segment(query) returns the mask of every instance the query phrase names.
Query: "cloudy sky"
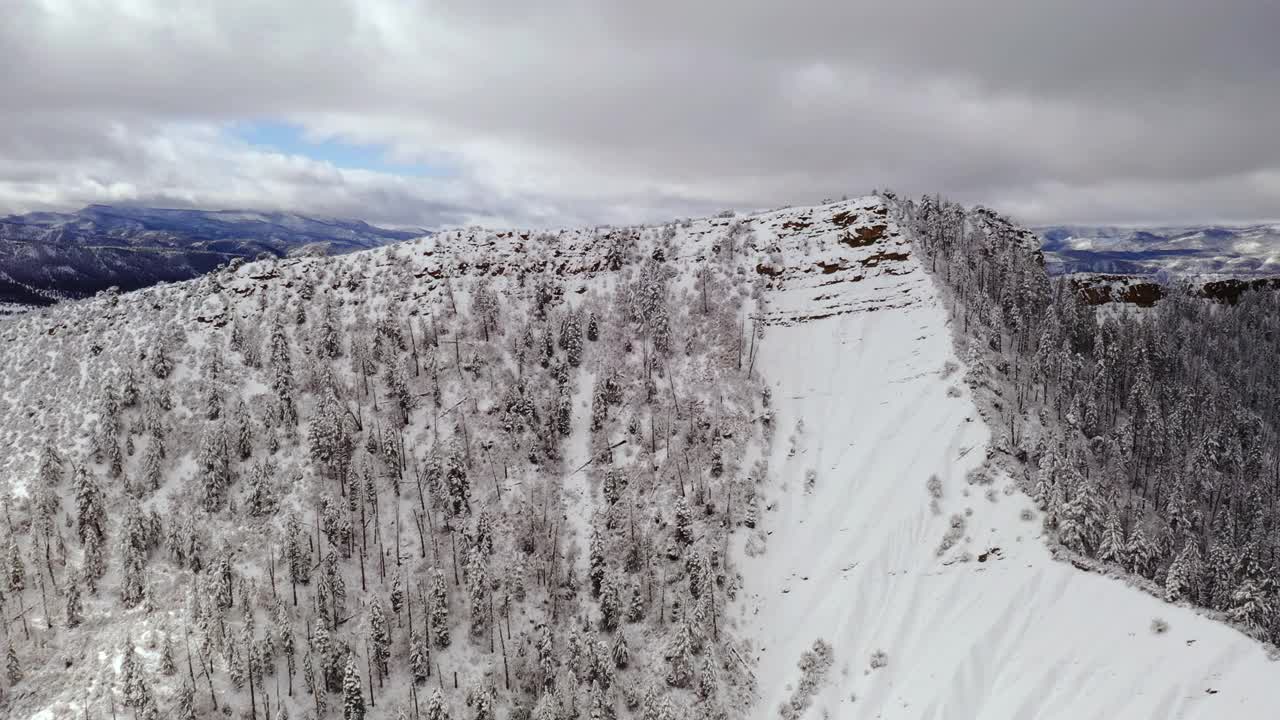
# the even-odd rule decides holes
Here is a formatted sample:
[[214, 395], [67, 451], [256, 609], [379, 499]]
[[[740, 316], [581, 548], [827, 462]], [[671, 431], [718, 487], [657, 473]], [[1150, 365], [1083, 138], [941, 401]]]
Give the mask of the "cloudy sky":
[[541, 225], [659, 220], [720, 210], [803, 203], [885, 187], [988, 204], [1029, 223], [1249, 221], [1280, 218], [1280, 4], [1272, 0], [918, 0], [914, 2], [698, 0], [7, 0], [0, 29], [0, 213], [71, 208], [94, 202], [131, 202], [167, 206], [279, 208], [430, 227], [472, 222]]

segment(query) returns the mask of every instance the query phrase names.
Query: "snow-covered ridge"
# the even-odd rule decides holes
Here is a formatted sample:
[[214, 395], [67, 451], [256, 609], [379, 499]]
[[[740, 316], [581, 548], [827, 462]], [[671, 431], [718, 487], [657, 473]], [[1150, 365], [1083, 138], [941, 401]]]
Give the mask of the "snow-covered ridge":
[[[724, 614], [741, 583], [721, 541], [758, 512], [753, 497], [770, 479], [750, 466], [760, 454], [765, 416], [754, 358], [757, 330], [790, 310], [760, 306], [769, 287], [831, 294], [834, 280], [870, 284], [896, 273], [904, 250], [879, 198], [864, 198], [830, 206], [690, 221], [663, 227], [537, 232], [462, 230], [338, 258], [299, 258], [237, 264], [201, 279], [41, 309], [0, 324], [0, 473], [11, 492], [19, 553], [27, 558], [27, 590], [11, 595], [36, 638], [15, 645], [14, 711], [56, 717], [119, 707], [124, 655], [140, 657], [151, 699], [166, 711], [189, 701], [187, 675], [162, 673], [160, 649], [176, 646], [182, 664], [184, 630], [191, 628], [198, 665], [196, 712], [254, 707], [243, 673], [246, 643], [285, 617], [300, 645], [323, 623], [332, 633], [312, 664], [350, 665], [369, 638], [372, 608], [387, 598], [395, 557], [404, 560], [404, 588], [412, 594], [443, 570], [454, 644], [431, 648], [437, 671], [459, 673], [460, 688], [437, 687], [456, 717], [477, 687], [493, 689], [504, 711], [547, 704], [607, 703], [625, 716], [638, 704], [692, 718], [694, 706], [747, 707], [753, 695], [743, 637]], [[80, 587], [80, 567], [97, 566], [80, 531], [62, 531], [67, 551], [48, 564], [33, 527], [63, 528], [40, 515], [50, 500], [77, 525], [82, 477], [97, 483], [105, 502], [106, 570], [81, 598], [83, 621], [73, 626], [57, 590], [48, 604], [35, 600], [37, 587]], [[297, 587], [302, 602], [277, 604], [292, 513], [305, 531], [308, 567], [345, 579], [347, 612], [318, 613], [334, 601], [314, 582]], [[495, 636], [487, 614], [462, 588], [477, 553], [490, 554], [494, 577], [521, 578], [526, 593]], [[348, 428], [369, 506], [342, 501], [336, 478], [319, 459], [314, 431], [332, 421]], [[395, 619], [390, 681], [376, 683], [379, 717], [410, 703], [405, 609], [382, 608]], [[600, 542], [629, 602], [627, 628], [612, 630], [582, 579], [595, 576]], [[422, 489], [422, 471], [464, 459], [474, 465], [470, 512], [445, 503], [439, 488]], [[207, 596], [210, 562], [226, 567], [236, 608], [248, 602], [259, 631]], [[270, 669], [296, 694], [283, 704], [296, 716], [314, 708], [298, 674], [277, 653]], [[122, 542], [139, 516], [163, 529], [159, 548], [141, 544], [143, 577], [125, 570], [141, 541]], [[339, 539], [341, 516], [370, 535], [384, 562], [368, 568], [360, 529], [360, 563]], [[583, 668], [617, 648], [618, 684]], [[620, 570], [621, 545], [636, 542], [651, 562]], [[714, 586], [695, 607], [693, 571], [715, 573]], [[494, 551], [466, 547], [496, 526]], [[695, 637], [675, 621], [678, 606], [699, 624]], [[219, 463], [229, 434], [244, 455]], [[680, 664], [672, 642], [697, 654]], [[196, 549], [203, 570], [195, 570], [185, 548]], [[349, 411], [344, 422], [332, 415], [335, 402]], [[697, 513], [679, 510], [686, 492]], [[501, 639], [526, 659], [508, 658]], [[564, 665], [578, 678], [563, 684]]]
[[[636, 517], [666, 538], [676, 485], [696, 481], [723, 491], [696, 505], [695, 528], [716, 533], [725, 517], [728, 563], [717, 564], [724, 652], [713, 654], [721, 688], [704, 701], [696, 688], [663, 685], [667, 641], [678, 625], [658, 614], [652, 599], [644, 619], [624, 627], [631, 644], [631, 665], [619, 671], [619, 687], [656, 678], [664, 693], [659, 718], [1205, 718], [1261, 717], [1280, 702], [1275, 665], [1258, 644], [1235, 631], [1125, 586], [1051, 559], [1033, 503], [1003, 473], [973, 474], [986, 458], [990, 434], [963, 382], [950, 323], [892, 203], [877, 197], [660, 227], [547, 232], [465, 229], [339, 258], [311, 258], [249, 263], [191, 282], [57, 306], [0, 323], [0, 475], [20, 499], [37, 480], [41, 443], [48, 439], [69, 457], [89, 457], [102, 388], [130, 367], [144, 367], [157, 342], [177, 328], [185, 337], [169, 382], [177, 401], [170, 440], [172, 478], [144, 503], [160, 511], [191, 497], [197, 454], [205, 428], [200, 373], [234, 327], [265, 332], [273, 312], [289, 315], [299, 385], [324, 383], [308, 359], [316, 352], [314, 334], [325, 300], [340, 301], [341, 319], [352, 333], [382, 326], [387, 315], [402, 321], [416, 348], [455, 314], [470, 319], [478, 289], [488, 283], [516, 323], [500, 343], [481, 343], [475, 326], [457, 319], [437, 358], [447, 383], [442, 408], [462, 408], [468, 420], [443, 422], [422, 407], [411, 413], [404, 447], [426, 449], [436, 433], [479, 437], [487, 417], [497, 417], [507, 399], [479, 393], [514, 373], [515, 326], [554, 327], [564, 310], [606, 307], [637, 268], [653, 257], [670, 269], [671, 303], [691, 330], [677, 329], [668, 373], [675, 424], [652, 432], [667, 411], [646, 413], [639, 371], [626, 387], [626, 412], [637, 412], [634, 432], [620, 410], [606, 431], [629, 440], [617, 453], [634, 484], [645, 489]], [[565, 385], [572, 418], [558, 461], [547, 474], [520, 468], [521, 452], [511, 454], [512, 469], [477, 470], [473, 501], [521, 528], [537, 514], [552, 521], [556, 562], [538, 571], [583, 578], [595, 513], [605, 507], [601, 469], [594, 466], [601, 440], [587, 427], [595, 382], [608, 371], [601, 345], [588, 345], [582, 365]], [[186, 626], [185, 585], [191, 578], [179, 571], [156, 582], [161, 613], [113, 606], [111, 583], [88, 603], [89, 622], [56, 638], [56, 656], [24, 647], [23, 715], [80, 716], [83, 691], [99, 715], [120, 668], [114, 651], [130, 635], [138, 644]], [[556, 583], [545, 603], [516, 607], [511, 647], [525, 647], [524, 661], [512, 661], [513, 674], [540, 672], [524, 633], [547, 621], [551, 601], [561, 616], [562, 627], [577, 625], [587, 637], [588, 651], [556, 635], [551, 662], [571, 664], [590, 650], [600, 615], [594, 602]], [[486, 641], [466, 643], [467, 623], [455, 618], [453, 646], [435, 653], [444, 668], [462, 671], [462, 691], [439, 683], [456, 717], [471, 718], [464, 691], [478, 677], [501, 686], [505, 659]], [[673, 463], [661, 436], [686, 433], [682, 413], [713, 408], [723, 462], [723, 486], [698, 476], [701, 445]], [[302, 448], [306, 443], [284, 435], [277, 476], [297, 485], [285, 497], [310, 522], [320, 488], [328, 487]], [[281, 521], [224, 528], [237, 549], [237, 569], [265, 584], [264, 563], [249, 564], [266, 540], [278, 541]], [[227, 377], [261, 417], [270, 395], [268, 373], [244, 366], [229, 351]], [[660, 545], [658, 604], [685, 597], [685, 558]], [[401, 663], [370, 718], [391, 717], [408, 695]], [[556, 383], [530, 359], [529, 395], [540, 407]], [[346, 355], [332, 364], [348, 398], [366, 397]], [[218, 664], [215, 685], [226, 706], [249, 707]], [[617, 718], [653, 717], [647, 697], [635, 706], [609, 699]], [[501, 690], [499, 716], [531, 705], [521, 690]], [[703, 321], [701, 308], [722, 301], [742, 301], [732, 316]], [[315, 414], [314, 391], [298, 391], [304, 427]], [[177, 687], [157, 675], [155, 694], [168, 709]], [[334, 633], [363, 643], [363, 624], [352, 622]], [[45, 619], [33, 590], [27, 590], [28, 621]], [[548, 322], [531, 320], [531, 309], [546, 299], [553, 309]], [[591, 683], [577, 686], [576, 710], [586, 716]], [[420, 529], [402, 532], [416, 564]], [[405, 633], [396, 624], [394, 652], [397, 664], [404, 656]], [[385, 420], [391, 395], [371, 378]], [[634, 372], [647, 348], [629, 349], [625, 366]], [[300, 679], [291, 712], [310, 708]], [[340, 717], [341, 696], [331, 693], [327, 717]], [[466, 618], [464, 593], [455, 590], [453, 611]], [[498, 533], [502, 562], [518, 554]], [[158, 665], [157, 651], [140, 653], [150, 673]], [[405, 527], [419, 501], [406, 491]], [[348, 572], [350, 592], [363, 585], [364, 573]], [[137, 477], [138, 457], [124, 460], [126, 477]], [[387, 590], [370, 570], [369, 585], [380, 598]], [[429, 396], [429, 371], [411, 381]], [[110, 497], [122, 504], [123, 491], [106, 481]], [[584, 620], [562, 618], [581, 605]], [[1152, 631], [1154, 619], [1167, 621], [1167, 631]]]
[[[1265, 716], [1280, 700], [1279, 667], [1255, 640], [1184, 607], [1174, 607], [1125, 584], [1052, 559], [1043, 531], [1041, 512], [1006, 473], [984, 466], [991, 434], [962, 379], [966, 369], [955, 355], [951, 325], [938, 293], [914, 256], [897, 262], [892, 279], [835, 284], [832, 298], [796, 297], [801, 291], [777, 287], [767, 296], [770, 304], [792, 302], [800, 322], [767, 327], [759, 351], [760, 369], [772, 391], [778, 433], [767, 457], [775, 479], [758, 536], [742, 548], [747, 598], [737, 609], [755, 646], [761, 703], [749, 714], [756, 718], [1248, 718]], [[830, 668], [814, 683], [813, 659], [818, 640], [830, 652]], [[820, 302], [892, 312], [805, 313]]]

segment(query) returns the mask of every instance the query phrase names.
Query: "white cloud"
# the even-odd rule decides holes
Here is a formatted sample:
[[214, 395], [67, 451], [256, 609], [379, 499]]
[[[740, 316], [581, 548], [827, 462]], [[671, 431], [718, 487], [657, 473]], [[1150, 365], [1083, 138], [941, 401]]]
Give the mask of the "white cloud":
[[[1271, 120], [1279, 111], [1280, 47], [1267, 36], [1280, 22], [1280, 6], [1261, 0], [1231, 0], [1208, 8], [1197, 0], [1095, 0], [1053, 5], [1007, 0], [909, 3], [627, 2], [476, 0], [323, 0], [202, 2], [198, 0], [20, 0], [0, 29], [0, 91], [11, 102], [0, 114], [0, 211], [130, 200], [221, 206], [270, 206], [432, 225], [482, 220], [543, 225], [659, 219], [729, 206], [777, 205], [888, 186], [911, 193], [937, 192], [1011, 211], [1030, 222], [1276, 216], [1280, 155]], [[229, 130], [235, 123], [263, 119], [296, 122], [315, 139], [386, 145], [395, 160], [447, 165], [457, 176], [423, 179], [349, 170], [244, 146]]]

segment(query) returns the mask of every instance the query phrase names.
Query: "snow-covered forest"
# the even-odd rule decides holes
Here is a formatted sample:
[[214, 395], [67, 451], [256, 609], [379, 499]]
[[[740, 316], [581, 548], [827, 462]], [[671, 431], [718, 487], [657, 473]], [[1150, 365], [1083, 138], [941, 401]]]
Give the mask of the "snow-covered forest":
[[[1156, 640], [1110, 652], [1150, 622], [1147, 605], [1126, 602], [1120, 620], [1088, 637], [1093, 658], [1063, 637], [1087, 637], [1068, 612], [1095, 613], [1067, 583], [1086, 573], [1043, 560], [1042, 527], [1081, 568], [1126, 573], [1173, 602], [1202, 604], [1261, 640], [1276, 640], [1277, 375], [1275, 298], [1247, 296], [1233, 307], [1180, 296], [1143, 311], [1097, 311], [1047, 277], [1033, 237], [990, 211], [886, 196], [646, 227], [530, 232], [465, 229], [342, 257], [235, 263], [199, 280], [43, 308], [0, 322], [0, 473], [6, 492], [0, 538], [0, 608], [5, 614], [0, 703], [12, 717], [506, 720], [872, 717], [883, 714], [1015, 717], [1027, 706], [1008, 687], [1056, 698], [1054, 717], [1115, 697], [1170, 654]], [[1171, 614], [1191, 657], [1232, 657], [1238, 694], [1256, 700], [1272, 685], [1260, 645], [1222, 626]], [[1041, 692], [1006, 671], [1061, 645], [1075, 666], [1107, 661], [1106, 679]], [[1170, 687], [1202, 682], [1196, 663], [1171, 670]], [[1027, 672], [1075, 678], [1048, 659]], [[1046, 630], [1030, 620], [1051, 614], [1064, 625]]]
[[6, 613], [4, 703], [15, 716], [190, 718], [228, 712], [237, 717], [562, 718], [646, 717], [726, 716], [749, 700], [749, 671], [723, 615], [741, 580], [725, 553], [730, 532], [753, 524], [760, 473], [745, 465], [768, 431], [768, 397], [752, 372], [752, 312], [762, 281], [745, 249], [749, 227], [719, 218], [692, 226], [529, 234], [459, 231], [343, 258], [236, 263], [200, 280], [55, 307], [15, 319], [1, 328], [0, 473], [7, 479], [3, 604]]
[[1280, 643], [1280, 452], [1277, 445], [1280, 401], [1280, 296], [1273, 292], [1246, 292], [1236, 304], [1218, 303], [1194, 297], [1192, 288], [1175, 286], [1153, 308], [1100, 312], [1073, 292], [1069, 279], [1047, 279], [1036, 238], [993, 213], [928, 197], [901, 205], [935, 279], [947, 289], [951, 311], [966, 344], [966, 356], [979, 370], [973, 380], [988, 391], [998, 449], [1016, 458], [1027, 488], [1045, 511], [1045, 524], [1071, 552], [1147, 579], [1164, 598], [1207, 607], [1260, 639]]

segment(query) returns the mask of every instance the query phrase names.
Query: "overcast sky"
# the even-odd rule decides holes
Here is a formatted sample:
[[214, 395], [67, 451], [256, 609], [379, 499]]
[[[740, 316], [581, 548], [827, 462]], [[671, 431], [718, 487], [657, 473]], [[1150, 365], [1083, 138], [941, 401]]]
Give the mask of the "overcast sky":
[[660, 220], [727, 208], [773, 207], [887, 187], [911, 194], [936, 192], [1001, 209], [1028, 223], [1249, 221], [1280, 218], [1280, 3], [1273, 0], [923, 0], [918, 2], [695, 0], [7, 0], [0, 35], [0, 214], [119, 201], [171, 206], [278, 208], [432, 227], [471, 222], [542, 225]]

